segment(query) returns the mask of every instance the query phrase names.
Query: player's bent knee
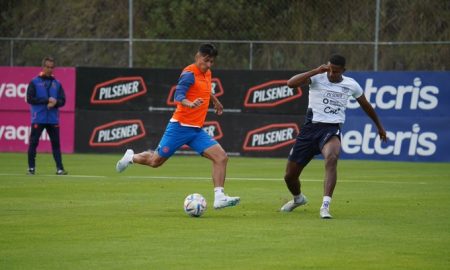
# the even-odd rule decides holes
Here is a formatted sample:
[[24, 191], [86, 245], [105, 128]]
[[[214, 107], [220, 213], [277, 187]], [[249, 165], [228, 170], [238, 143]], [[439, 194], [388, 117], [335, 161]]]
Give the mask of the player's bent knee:
[[228, 157], [225, 153], [222, 155], [223, 154], [215, 156], [212, 158], [213, 162], [217, 164], [221, 164], [226, 165], [228, 161]]
[[223, 153], [219, 158], [219, 162], [227, 164], [225, 163], [227, 163], [229, 159], [227, 154], [224, 152]]
[[337, 162], [339, 158], [339, 154], [331, 153], [333, 154], [330, 154], [325, 157], [325, 161], [326, 163], [331, 165], [333, 164], [337, 164]]
[[162, 165], [160, 164], [151, 162], [147, 164], [149, 165], [148, 166], [152, 167], [153, 168], [158, 168], [158, 167]]
[[292, 182], [297, 180], [298, 176], [297, 176], [290, 174], [285, 174], [284, 178], [285, 182]]
[[150, 161], [146, 164], [149, 166], [153, 168], [157, 168], [161, 166], [165, 161], [167, 159], [158, 159], [154, 160], [148, 160]]

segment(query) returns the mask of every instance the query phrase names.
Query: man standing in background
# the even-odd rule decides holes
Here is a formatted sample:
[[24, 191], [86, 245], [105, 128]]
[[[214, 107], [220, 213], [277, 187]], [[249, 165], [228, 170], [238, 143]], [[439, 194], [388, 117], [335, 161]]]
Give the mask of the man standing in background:
[[26, 100], [30, 104], [31, 118], [31, 129], [28, 152], [28, 175], [34, 175], [36, 171], [35, 161], [37, 148], [39, 143], [39, 139], [44, 129], [46, 130], [50, 138], [53, 156], [56, 164], [56, 175], [65, 175], [68, 173], [64, 169], [62, 161], [60, 142], [59, 113], [59, 108], [65, 105], [65, 95], [64, 90], [60, 82], [54, 78], [53, 73], [55, 66], [55, 60], [51, 57], [46, 56], [42, 61], [42, 70], [39, 75], [32, 79], [28, 86]]

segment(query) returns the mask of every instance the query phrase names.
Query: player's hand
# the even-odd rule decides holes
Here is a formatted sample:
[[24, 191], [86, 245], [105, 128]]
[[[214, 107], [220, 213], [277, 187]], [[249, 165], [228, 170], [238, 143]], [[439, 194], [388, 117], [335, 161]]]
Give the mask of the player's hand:
[[386, 131], [385, 132], [384, 127], [383, 129], [382, 127], [378, 129], [378, 131], [380, 138], [383, 142], [387, 142], [387, 138]]
[[191, 104], [190, 108], [196, 108], [202, 105], [203, 103], [204, 102], [202, 98], [198, 98], [194, 100]]
[[56, 105], [57, 101], [55, 98], [51, 97], [50, 97], [48, 101], [47, 107], [50, 108], [54, 107]]
[[330, 68], [328, 64], [324, 64], [320, 66], [316, 69], [318, 73], [321, 73], [319, 74], [329, 71]]
[[215, 112], [217, 115], [222, 115], [223, 111], [223, 106], [220, 102], [216, 101], [218, 102], [214, 102], [214, 106]]

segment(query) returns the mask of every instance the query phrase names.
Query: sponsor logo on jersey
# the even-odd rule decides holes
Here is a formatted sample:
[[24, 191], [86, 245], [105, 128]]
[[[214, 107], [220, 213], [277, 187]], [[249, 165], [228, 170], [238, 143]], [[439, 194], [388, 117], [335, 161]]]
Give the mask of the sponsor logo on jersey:
[[146, 134], [144, 126], [142, 121], [138, 119], [134, 119], [130, 120], [121, 120], [112, 122], [96, 127], [93, 131], [90, 138], [89, 145], [94, 147], [101, 146], [117, 146], [137, 140], [145, 136]]
[[250, 88], [247, 92], [245, 99], [244, 106], [250, 108], [273, 107], [290, 101], [302, 97], [302, 91], [300, 87], [295, 88], [291, 88], [287, 86], [287, 80], [274, 80]]
[[91, 100], [90, 100], [92, 104], [115, 104], [124, 102], [142, 95], [145, 95], [147, 91], [147, 88], [144, 81], [142, 77], [138, 76], [136, 77], [119, 77], [96, 85], [92, 93]]
[[244, 151], [267, 151], [277, 149], [287, 145], [293, 144], [297, 135], [299, 131], [298, 125], [295, 123], [282, 123], [278, 124], [273, 124], [269, 125], [253, 130], [249, 131], [246, 136], [243, 147]]
[[[411, 85], [382, 85], [375, 87], [373, 78], [367, 78], [365, 82], [364, 93], [367, 99], [372, 105], [375, 108], [382, 110], [388, 110], [392, 109], [397, 110], [409, 109], [410, 110], [432, 110], [437, 108], [439, 99], [438, 100], [439, 89], [437, 86], [431, 85], [422, 85], [422, 81], [420, 77], [415, 77]], [[359, 107], [359, 105], [354, 98], [349, 100], [348, 107], [350, 109], [354, 109]]]
[[336, 92], [331, 91], [327, 91], [323, 93], [323, 96], [326, 98], [343, 99], [346, 100], [348, 98], [347, 94]]
[[324, 109], [324, 113], [329, 114], [335, 115], [339, 114], [339, 113], [341, 110], [341, 108], [333, 108], [329, 106], [326, 106]]
[[324, 98], [322, 101], [323, 101], [323, 104], [328, 104], [332, 106], [346, 107], [342, 104], [342, 103], [333, 99]]
[[[212, 78], [211, 81], [211, 93], [215, 96], [217, 97], [223, 95], [224, 93], [224, 89], [219, 78]], [[170, 89], [169, 94], [166, 103], [166, 104], [171, 106], [176, 105], [175, 100], [174, 102], [174, 97], [176, 89], [176, 85], [175, 85]]]

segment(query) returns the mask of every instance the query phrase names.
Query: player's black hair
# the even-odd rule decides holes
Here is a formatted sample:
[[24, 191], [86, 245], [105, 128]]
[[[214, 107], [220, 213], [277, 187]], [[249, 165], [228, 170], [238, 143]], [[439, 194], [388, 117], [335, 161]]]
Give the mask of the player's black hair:
[[217, 49], [213, 44], [209, 43], [204, 43], [203, 45], [202, 43], [198, 50], [199, 53], [203, 55], [207, 55], [207, 56], [215, 58], [218, 54], [218, 50]]
[[331, 56], [329, 60], [330, 63], [338, 66], [345, 67], [346, 63], [346, 59], [342, 56], [337, 54], [335, 54]]

